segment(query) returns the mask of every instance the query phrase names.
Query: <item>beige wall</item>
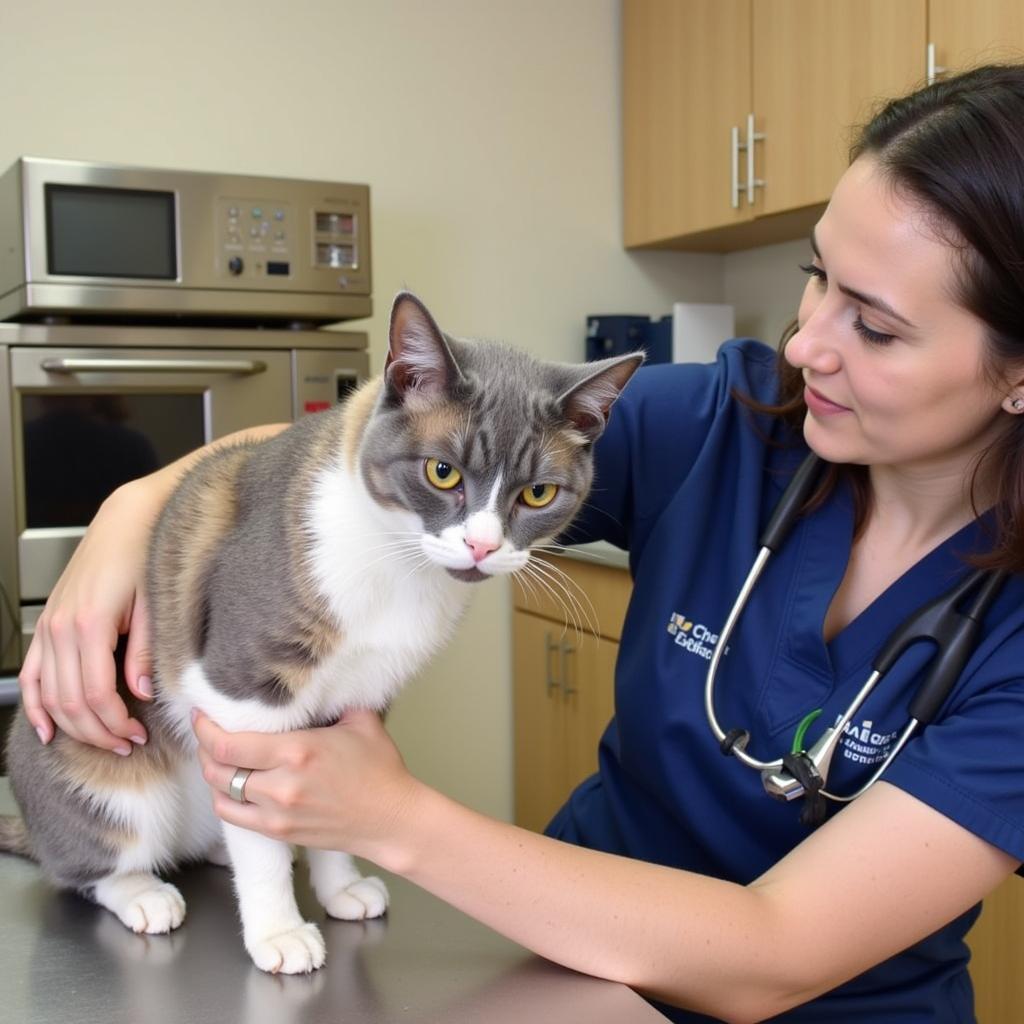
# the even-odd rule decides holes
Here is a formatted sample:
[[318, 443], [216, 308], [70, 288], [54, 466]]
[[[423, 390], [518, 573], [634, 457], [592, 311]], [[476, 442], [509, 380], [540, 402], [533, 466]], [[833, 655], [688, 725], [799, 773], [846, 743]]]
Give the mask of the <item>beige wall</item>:
[[[248, 0], [8, 0], [0, 6], [0, 93], [4, 115], [0, 167], [25, 154], [233, 172], [364, 181], [372, 185], [375, 316], [361, 325], [370, 330], [372, 366], [380, 367], [389, 299], [400, 286], [416, 289], [454, 333], [506, 338], [538, 354], [566, 360], [581, 356], [584, 318], [590, 312], [666, 313], [673, 299], [720, 300], [722, 257], [624, 253], [619, 242], [618, 14], [615, 0]], [[418, 773], [471, 805], [502, 816], [512, 813], [508, 585], [497, 581], [482, 587], [456, 642], [401, 698], [390, 723], [408, 760]]]
[[723, 259], [723, 300], [735, 306], [737, 335], [758, 337], [774, 347], [794, 317], [807, 276], [798, 267], [809, 262], [812, 255], [808, 241], [795, 241], [727, 254]]

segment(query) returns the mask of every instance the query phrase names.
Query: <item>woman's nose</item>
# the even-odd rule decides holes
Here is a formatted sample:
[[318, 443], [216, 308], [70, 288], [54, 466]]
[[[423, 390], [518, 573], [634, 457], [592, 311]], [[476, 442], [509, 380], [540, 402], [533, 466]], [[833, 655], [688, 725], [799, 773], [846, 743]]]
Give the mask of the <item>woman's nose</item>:
[[806, 319], [802, 319], [800, 327], [786, 344], [785, 355], [788, 362], [794, 366], [807, 369], [817, 374], [826, 375], [837, 372], [841, 364], [841, 358], [835, 341], [836, 325], [828, 321], [820, 304]]

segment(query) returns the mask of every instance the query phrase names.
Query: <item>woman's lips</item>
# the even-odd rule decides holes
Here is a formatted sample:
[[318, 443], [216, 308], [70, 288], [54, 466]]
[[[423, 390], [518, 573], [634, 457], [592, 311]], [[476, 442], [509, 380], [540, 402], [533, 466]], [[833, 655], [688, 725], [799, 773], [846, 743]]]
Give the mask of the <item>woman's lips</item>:
[[809, 386], [805, 384], [804, 397], [805, 403], [812, 414], [819, 416], [833, 415], [850, 411], [848, 408], [831, 401]]

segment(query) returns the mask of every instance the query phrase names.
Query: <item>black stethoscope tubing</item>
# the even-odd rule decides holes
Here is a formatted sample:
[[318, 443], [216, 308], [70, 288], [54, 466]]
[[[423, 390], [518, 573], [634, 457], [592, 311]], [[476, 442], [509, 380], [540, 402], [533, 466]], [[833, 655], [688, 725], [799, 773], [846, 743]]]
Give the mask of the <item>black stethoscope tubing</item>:
[[[746, 752], [750, 732], [741, 728], [723, 730], [714, 711], [715, 676], [733, 630], [770, 556], [779, 550], [819, 478], [824, 462], [812, 452], [801, 463], [773, 512], [759, 540], [759, 552], [732, 607], [714, 649], [705, 682], [705, 713], [722, 751], [761, 773], [767, 791], [779, 799], [789, 800], [806, 795], [808, 788], [828, 799], [845, 802], [862, 794], [878, 779], [916, 730], [934, 719], [955, 684], [974, 647], [982, 619], [1005, 580], [1007, 571], [976, 569], [943, 594], [907, 617], [886, 641], [872, 663], [872, 672], [835, 727], [828, 728], [810, 750], [772, 761], [761, 761]], [[878, 682], [910, 645], [927, 640], [936, 647], [929, 670], [909, 705], [909, 719], [892, 749], [867, 782], [852, 794], [838, 795], [823, 789], [833, 751], [847, 725]], [[957, 607], [974, 592], [965, 609]]]

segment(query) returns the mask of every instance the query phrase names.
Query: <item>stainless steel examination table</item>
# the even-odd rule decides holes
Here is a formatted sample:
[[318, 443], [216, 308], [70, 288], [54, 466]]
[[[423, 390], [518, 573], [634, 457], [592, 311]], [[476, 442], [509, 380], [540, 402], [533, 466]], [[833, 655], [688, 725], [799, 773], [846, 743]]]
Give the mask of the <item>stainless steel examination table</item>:
[[[582, 976], [542, 960], [401, 879], [388, 877], [393, 902], [386, 918], [362, 924], [327, 920], [311, 894], [302, 864], [297, 871], [300, 904], [306, 916], [321, 923], [328, 949], [327, 966], [309, 976], [268, 976], [254, 967], [243, 949], [228, 871], [204, 864], [172, 876], [189, 904], [185, 924], [169, 936], [135, 936], [111, 914], [77, 897], [48, 888], [34, 863], [0, 854], [0, 1022], [15, 1024], [234, 1024], [427, 1024], [540, 1024], [585, 1021], [589, 1024], [653, 1024], [666, 1019], [627, 987]], [[0, 780], [0, 814], [14, 809], [5, 778]]]

